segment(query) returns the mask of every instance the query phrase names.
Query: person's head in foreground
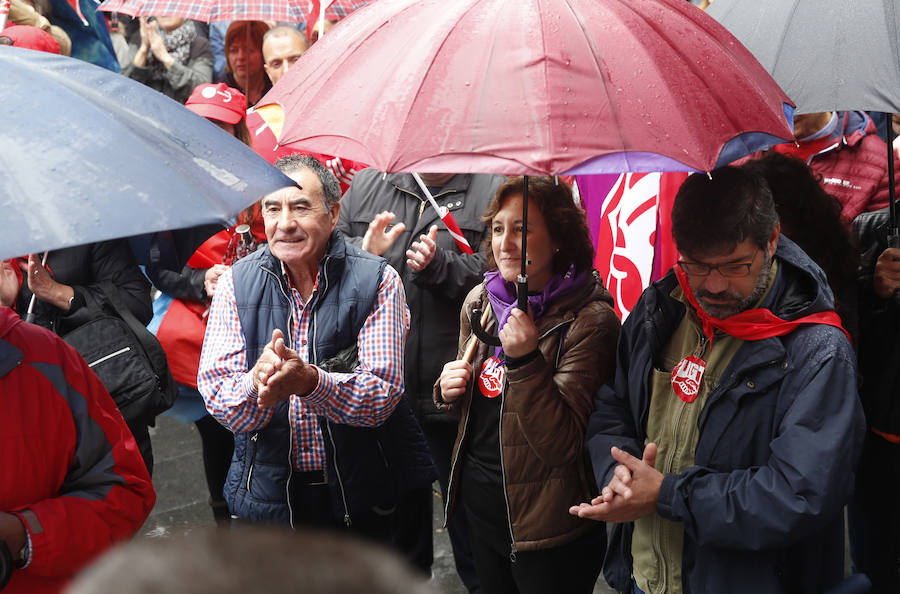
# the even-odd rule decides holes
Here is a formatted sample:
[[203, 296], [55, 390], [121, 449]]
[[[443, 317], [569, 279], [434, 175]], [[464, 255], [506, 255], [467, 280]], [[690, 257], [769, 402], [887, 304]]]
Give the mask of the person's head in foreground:
[[717, 318], [725, 318], [753, 307], [766, 291], [780, 230], [779, 220], [771, 193], [765, 181], [753, 172], [733, 167], [715, 169], [711, 174], [699, 173], [689, 176], [677, 192], [672, 211], [672, 233], [680, 255], [678, 265], [686, 274], [692, 292], [706, 313]]
[[296, 594], [333, 594], [357, 592], [372, 594], [433, 594], [433, 590], [397, 556], [379, 546], [339, 534], [299, 530], [295, 532], [260, 526], [242, 526], [225, 532], [213, 530], [195, 531], [183, 537], [139, 540], [113, 550], [74, 580], [67, 592], [71, 594], [94, 594], [98, 592], [114, 592], [118, 594], [184, 594], [198, 592], [214, 592], [218, 594]]

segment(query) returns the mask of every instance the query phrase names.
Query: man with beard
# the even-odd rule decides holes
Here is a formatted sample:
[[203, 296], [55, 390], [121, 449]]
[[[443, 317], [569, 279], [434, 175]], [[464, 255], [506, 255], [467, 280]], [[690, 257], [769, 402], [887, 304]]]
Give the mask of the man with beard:
[[857, 394], [854, 352], [833, 308], [833, 299], [822, 271], [796, 245], [782, 235], [770, 190], [762, 179], [750, 171], [729, 167], [689, 177], [678, 191], [672, 212], [673, 234], [682, 258], [671, 272], [647, 290], [622, 327], [615, 380], [598, 391], [586, 439], [601, 495], [569, 510], [579, 516], [614, 522], [604, 570], [607, 581], [618, 591], [653, 594], [691, 592], [821, 593], [842, 580], [843, 548], [842, 508], [852, 491], [853, 477], [865, 429]]

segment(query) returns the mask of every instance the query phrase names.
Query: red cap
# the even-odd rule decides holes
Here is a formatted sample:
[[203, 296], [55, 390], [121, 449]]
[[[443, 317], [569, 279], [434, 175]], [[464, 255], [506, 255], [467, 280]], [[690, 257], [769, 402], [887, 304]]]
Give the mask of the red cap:
[[247, 103], [244, 95], [238, 90], [228, 86], [224, 83], [207, 84], [197, 85], [185, 104], [188, 109], [201, 116], [230, 124], [237, 124], [246, 114]]
[[0, 31], [0, 36], [7, 37], [13, 41], [13, 46], [52, 53], [60, 54], [60, 50], [58, 42], [48, 33], [37, 27], [26, 25], [11, 25]]

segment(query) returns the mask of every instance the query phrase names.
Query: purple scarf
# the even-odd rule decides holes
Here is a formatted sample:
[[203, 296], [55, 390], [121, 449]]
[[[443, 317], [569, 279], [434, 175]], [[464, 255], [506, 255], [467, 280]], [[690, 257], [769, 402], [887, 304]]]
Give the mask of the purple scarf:
[[[546, 308], [557, 298], [570, 292], [584, 282], [585, 272], [576, 273], [572, 265], [569, 269], [564, 275], [554, 274], [549, 280], [540, 294], [528, 296], [528, 304], [535, 322], [542, 316]], [[484, 274], [486, 288], [489, 301], [498, 320], [497, 329], [502, 329], [513, 309], [517, 306], [516, 283], [505, 281], [498, 270], [494, 269]], [[495, 356], [499, 356], [502, 351], [502, 347], [496, 347]]]

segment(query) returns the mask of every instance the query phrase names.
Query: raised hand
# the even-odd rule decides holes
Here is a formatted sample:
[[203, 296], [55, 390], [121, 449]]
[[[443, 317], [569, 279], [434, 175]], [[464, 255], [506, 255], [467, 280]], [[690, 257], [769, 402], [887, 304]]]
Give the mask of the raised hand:
[[406, 253], [407, 259], [407, 265], [412, 269], [418, 272], [426, 268], [433, 259], [436, 251], [437, 226], [433, 225], [430, 229], [427, 235], [420, 235], [420, 240], [412, 244]]
[[389, 230], [385, 231], [387, 227], [395, 218], [394, 212], [384, 211], [377, 215], [370, 223], [368, 229], [363, 237], [362, 249], [376, 255], [381, 256], [391, 247], [394, 242], [405, 230], [405, 224], [401, 222], [395, 225]]

